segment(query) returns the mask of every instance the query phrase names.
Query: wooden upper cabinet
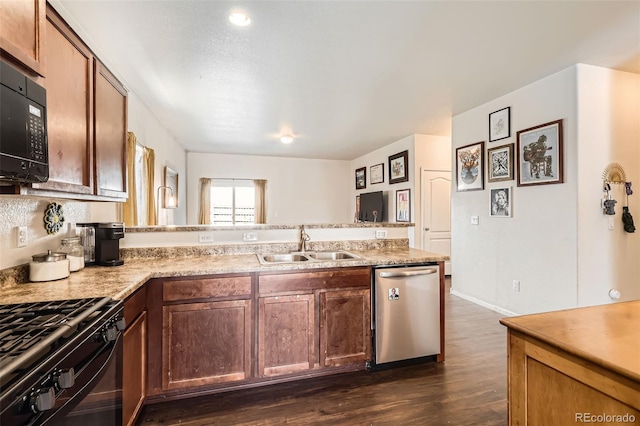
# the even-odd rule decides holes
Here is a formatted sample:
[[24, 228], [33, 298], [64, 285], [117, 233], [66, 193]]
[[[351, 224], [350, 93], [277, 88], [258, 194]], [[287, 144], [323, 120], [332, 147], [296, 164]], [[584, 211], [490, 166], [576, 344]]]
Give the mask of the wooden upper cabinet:
[[124, 87], [99, 61], [95, 60], [94, 79], [95, 150], [96, 195], [126, 199], [127, 193], [126, 141], [127, 133], [127, 93]]
[[44, 70], [45, 68], [43, 51], [44, 41], [46, 0], [0, 0], [0, 50], [17, 60], [34, 74], [45, 76]]
[[47, 17], [47, 36], [46, 51], [48, 58], [48, 74], [44, 84], [47, 92], [49, 163], [50, 161], [50, 177], [46, 183], [32, 184], [34, 188], [55, 190], [80, 194], [93, 194], [93, 124], [92, 55], [89, 49], [49, 6]]

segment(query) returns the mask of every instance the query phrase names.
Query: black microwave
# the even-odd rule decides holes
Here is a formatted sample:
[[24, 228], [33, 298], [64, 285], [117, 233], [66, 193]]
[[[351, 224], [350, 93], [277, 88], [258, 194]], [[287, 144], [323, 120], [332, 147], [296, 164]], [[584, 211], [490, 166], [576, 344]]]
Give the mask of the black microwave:
[[49, 177], [49, 171], [46, 116], [46, 90], [42, 87], [8, 64], [0, 59], [0, 180], [23, 183], [38, 182], [46, 182]]

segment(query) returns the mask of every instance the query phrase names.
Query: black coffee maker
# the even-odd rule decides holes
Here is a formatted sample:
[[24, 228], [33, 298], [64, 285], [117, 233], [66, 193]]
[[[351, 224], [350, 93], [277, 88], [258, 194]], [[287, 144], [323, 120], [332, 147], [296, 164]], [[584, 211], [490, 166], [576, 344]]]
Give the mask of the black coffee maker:
[[106, 222], [102, 223], [78, 223], [77, 227], [85, 252], [85, 265], [118, 266], [124, 264], [124, 260], [120, 258], [119, 249], [119, 240], [124, 237], [124, 224], [121, 222]]

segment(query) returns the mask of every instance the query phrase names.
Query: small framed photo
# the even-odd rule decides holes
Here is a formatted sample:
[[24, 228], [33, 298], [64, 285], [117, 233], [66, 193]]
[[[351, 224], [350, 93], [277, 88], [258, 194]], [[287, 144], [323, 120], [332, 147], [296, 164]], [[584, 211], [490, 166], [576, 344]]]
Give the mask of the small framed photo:
[[456, 169], [457, 191], [467, 191], [480, 190], [484, 189], [484, 175], [483, 171], [484, 159], [484, 148], [485, 142], [483, 141], [460, 147], [456, 149]]
[[161, 192], [162, 202], [162, 208], [167, 209], [173, 209], [178, 208], [178, 180], [179, 176], [177, 172], [169, 167], [165, 165], [164, 172], [164, 180], [163, 185], [165, 190]]
[[512, 194], [511, 187], [503, 187], [501, 188], [492, 188], [490, 191], [491, 198], [490, 203], [490, 217], [512, 217], [511, 205], [512, 207], [511, 196]]
[[554, 121], [523, 130], [517, 132], [518, 186], [526, 186], [563, 183], [563, 131], [562, 120]]
[[393, 155], [388, 157], [389, 163], [389, 183], [392, 184], [409, 181], [409, 174], [408, 165], [408, 151], [404, 151]]
[[510, 131], [510, 107], [507, 107], [489, 114], [489, 142], [494, 142], [500, 140], [505, 139], [511, 136]]
[[383, 183], [384, 181], [384, 165], [385, 164], [381, 163], [370, 167], [370, 183], [373, 184]]
[[514, 176], [513, 166], [514, 162], [513, 158], [514, 144], [509, 144], [497, 147], [487, 149], [487, 160], [488, 182], [495, 182], [513, 180]]
[[406, 189], [402, 190], [396, 190], [396, 222], [410, 222], [410, 189]]
[[355, 170], [355, 176], [356, 190], [361, 189], [365, 189], [366, 187], [366, 167], [362, 167]]

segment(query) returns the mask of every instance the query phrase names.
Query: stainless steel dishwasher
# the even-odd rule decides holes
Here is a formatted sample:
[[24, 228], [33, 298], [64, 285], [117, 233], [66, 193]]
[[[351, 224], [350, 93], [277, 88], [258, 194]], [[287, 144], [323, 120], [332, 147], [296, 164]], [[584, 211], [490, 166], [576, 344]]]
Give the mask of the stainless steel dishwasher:
[[374, 361], [375, 365], [419, 358], [440, 354], [440, 273], [438, 263], [412, 266], [376, 268], [373, 283], [373, 290], [372, 334], [374, 338]]

